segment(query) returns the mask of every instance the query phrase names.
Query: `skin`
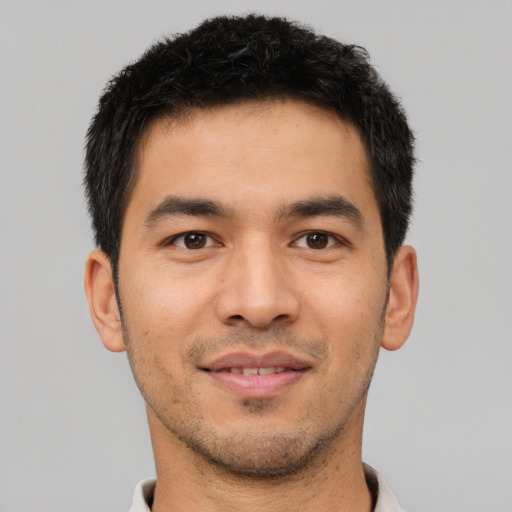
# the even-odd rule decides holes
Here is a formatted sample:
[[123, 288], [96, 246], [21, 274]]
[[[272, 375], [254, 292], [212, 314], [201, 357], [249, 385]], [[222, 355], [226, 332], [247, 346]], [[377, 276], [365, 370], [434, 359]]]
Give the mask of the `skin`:
[[[403, 344], [411, 330], [418, 287], [416, 257], [413, 248], [405, 246], [398, 251], [388, 280], [380, 216], [370, 180], [365, 149], [356, 128], [330, 113], [305, 103], [288, 100], [217, 107], [194, 112], [181, 121], [161, 120], [148, 127], [139, 150], [139, 173], [125, 212], [119, 267], [119, 290], [123, 311], [122, 319], [115, 298], [110, 262], [102, 251], [91, 252], [86, 265], [85, 286], [93, 321], [107, 349], [127, 352], [132, 370], [146, 402], [158, 477], [153, 511], [287, 510], [368, 511], [373, 507], [361, 464], [361, 439], [367, 391], [380, 347], [395, 350]], [[244, 396], [218, 383], [205, 368], [224, 355], [239, 351], [256, 357], [275, 351], [284, 352], [308, 366], [297, 380], [262, 397]], [[183, 213], [183, 200], [207, 200], [222, 208], [220, 212]], [[308, 202], [307, 212], [297, 207]]]

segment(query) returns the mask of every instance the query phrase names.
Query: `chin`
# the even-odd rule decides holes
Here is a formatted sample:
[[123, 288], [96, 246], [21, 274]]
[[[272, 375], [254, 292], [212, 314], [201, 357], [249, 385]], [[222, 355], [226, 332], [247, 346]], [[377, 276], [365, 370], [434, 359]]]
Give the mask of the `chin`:
[[219, 436], [209, 435], [208, 438], [192, 436], [182, 440], [196, 455], [200, 464], [208, 463], [215, 468], [236, 477], [262, 480], [267, 479], [288, 478], [298, 474], [325, 459], [324, 455], [326, 450], [332, 449], [333, 442], [341, 433], [343, 426], [339, 426], [331, 432], [324, 433], [319, 435], [302, 428], [296, 428], [291, 432], [276, 433], [275, 428], [271, 431], [259, 430], [255, 432], [250, 430], [233, 433], [229, 435]]

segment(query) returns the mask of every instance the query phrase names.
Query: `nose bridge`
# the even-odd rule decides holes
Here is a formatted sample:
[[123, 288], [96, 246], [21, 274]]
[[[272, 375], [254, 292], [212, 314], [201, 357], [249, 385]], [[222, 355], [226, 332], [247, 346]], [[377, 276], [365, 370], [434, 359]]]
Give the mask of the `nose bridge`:
[[218, 315], [223, 322], [230, 324], [244, 322], [256, 327], [265, 327], [274, 322], [292, 321], [297, 317], [299, 304], [293, 288], [293, 280], [286, 267], [284, 256], [265, 235], [253, 235], [234, 248], [226, 265], [223, 280], [223, 286], [217, 302]]

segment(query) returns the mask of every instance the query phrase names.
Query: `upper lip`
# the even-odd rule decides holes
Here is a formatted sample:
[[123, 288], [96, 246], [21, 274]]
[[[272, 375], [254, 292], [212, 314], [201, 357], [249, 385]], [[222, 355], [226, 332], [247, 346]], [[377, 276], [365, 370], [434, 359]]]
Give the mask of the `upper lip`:
[[307, 369], [311, 367], [308, 363], [286, 352], [277, 351], [264, 354], [253, 354], [246, 352], [234, 352], [220, 357], [199, 367], [204, 370], [217, 371], [232, 368], [260, 368], [281, 367], [290, 368], [296, 370], [300, 370]]

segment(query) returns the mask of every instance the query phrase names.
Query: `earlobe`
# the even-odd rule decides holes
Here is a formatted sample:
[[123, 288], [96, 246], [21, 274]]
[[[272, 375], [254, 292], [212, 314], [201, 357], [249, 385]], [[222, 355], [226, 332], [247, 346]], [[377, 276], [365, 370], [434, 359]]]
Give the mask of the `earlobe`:
[[397, 350], [404, 344], [411, 331], [413, 323], [419, 285], [416, 252], [411, 246], [402, 246], [396, 254], [390, 280], [389, 296], [386, 313], [384, 333], [381, 344], [384, 349], [391, 350]]
[[115, 352], [120, 352], [125, 350], [125, 346], [123, 338], [121, 317], [116, 299], [114, 283], [112, 277], [112, 270], [110, 261], [106, 254], [98, 249], [89, 254], [86, 264], [84, 280], [84, 285], [92, 320], [100, 336], [105, 347], [109, 350]]

